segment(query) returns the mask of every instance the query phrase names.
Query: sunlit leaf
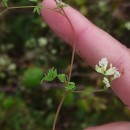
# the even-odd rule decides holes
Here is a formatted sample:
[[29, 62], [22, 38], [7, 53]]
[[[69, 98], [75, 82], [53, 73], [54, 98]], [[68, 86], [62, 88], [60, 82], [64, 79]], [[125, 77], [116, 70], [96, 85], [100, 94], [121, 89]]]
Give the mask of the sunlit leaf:
[[49, 70], [48, 74], [45, 74], [45, 77], [41, 80], [44, 81], [53, 81], [57, 76], [57, 71], [58, 70], [54, 69], [54, 66], [53, 68]]
[[73, 82], [69, 82], [67, 86], [65, 87], [67, 91], [75, 90], [76, 88], [75, 83]]
[[67, 80], [67, 76], [64, 74], [60, 74], [59, 73], [58, 78], [61, 82], [66, 82]]

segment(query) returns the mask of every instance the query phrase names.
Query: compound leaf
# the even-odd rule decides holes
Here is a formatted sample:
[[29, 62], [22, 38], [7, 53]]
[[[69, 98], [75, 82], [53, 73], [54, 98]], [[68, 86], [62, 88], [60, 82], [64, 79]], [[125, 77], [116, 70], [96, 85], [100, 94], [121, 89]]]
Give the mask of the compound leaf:
[[67, 91], [75, 90], [76, 88], [75, 83], [73, 82], [69, 82], [67, 86], [65, 87]]
[[60, 81], [61, 82], [66, 82], [67, 80], [67, 75], [63, 74], [59, 74], [58, 77], [58, 78]]
[[57, 71], [58, 70], [54, 69], [54, 67], [51, 69], [50, 69], [47, 75], [45, 73], [45, 77], [41, 80], [44, 81], [53, 81], [57, 76]]

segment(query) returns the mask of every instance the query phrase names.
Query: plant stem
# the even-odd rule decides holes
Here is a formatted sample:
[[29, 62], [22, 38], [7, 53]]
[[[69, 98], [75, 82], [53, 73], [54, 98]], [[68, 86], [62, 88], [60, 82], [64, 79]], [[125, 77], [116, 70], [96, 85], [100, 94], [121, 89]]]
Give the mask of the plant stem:
[[[8, 7], [0, 13], [0, 16], [4, 14], [6, 11], [14, 9], [21, 9], [30, 8], [34, 8], [38, 6], [20, 6], [16, 7], [18, 6], [14, 6], [12, 7]], [[54, 9], [43, 7], [46, 9], [54, 11], [60, 13], [60, 12]]]
[[104, 92], [106, 90], [104, 89], [97, 89], [99, 90], [87, 91], [86, 90], [80, 91], [71, 91], [69, 92], [78, 93], [85, 93], [83, 92], [87, 93], [91, 93], [89, 92], [93, 93], [100, 92]]
[[65, 98], [67, 94], [67, 91], [64, 91], [64, 93], [59, 105], [57, 110], [55, 116], [53, 124], [53, 126], [52, 130], [55, 130], [57, 119], [60, 111]]
[[18, 7], [9, 7], [7, 8], [8, 10], [13, 9], [18, 9], [31, 8], [35, 8], [37, 6], [20, 6]]
[[5, 13], [8, 9], [7, 7], [5, 10], [0, 13], [0, 16]]
[[[75, 49], [76, 39], [76, 35], [75, 30], [72, 23], [71, 22], [69, 18], [63, 8], [62, 7], [60, 8], [62, 12], [61, 11], [61, 15], [63, 11], [63, 15], [65, 16], [69, 23], [72, 29], [73, 33], [73, 44], [72, 49], [73, 47], [71, 60], [70, 66], [70, 70], [68, 76], [68, 83], [70, 81], [73, 67], [75, 53]], [[53, 126], [52, 130], [55, 130], [57, 119], [62, 106], [66, 96], [67, 96], [68, 91], [65, 90], [63, 96], [57, 109], [53, 124]], [[57, 5], [58, 5], [58, 2], [55, 0], [54, 0]]]
[[70, 69], [68, 79], [68, 83], [70, 81], [73, 67], [74, 60], [75, 52], [76, 38], [76, 33], [72, 23], [64, 10], [63, 8], [62, 10], [64, 14], [71, 26], [73, 33], [73, 43], [72, 50], [73, 48], [72, 52], [72, 56], [71, 58]]
[[0, 13], [0, 16], [6, 12], [6, 11], [14, 9], [18, 9], [31, 8], [35, 8], [37, 6], [21, 6], [17, 7], [18, 6], [14, 7], [7, 7], [4, 11]]

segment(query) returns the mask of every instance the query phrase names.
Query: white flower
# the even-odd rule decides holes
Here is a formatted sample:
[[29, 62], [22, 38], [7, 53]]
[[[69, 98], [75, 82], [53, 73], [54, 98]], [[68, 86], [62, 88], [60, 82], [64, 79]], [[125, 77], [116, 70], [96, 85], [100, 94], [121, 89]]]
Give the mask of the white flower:
[[120, 77], [122, 75], [117, 71], [115, 71], [113, 78], [112, 76], [112, 80], [113, 80]]
[[103, 78], [103, 82], [107, 88], [110, 87], [110, 83], [108, 79], [105, 77]]
[[103, 74], [104, 78], [103, 79], [103, 83], [104, 83], [106, 87], [110, 87], [110, 83], [115, 79], [120, 77], [121, 75], [119, 71], [118, 72], [117, 68], [112, 66], [112, 65], [111, 63], [109, 69], [108, 66], [108, 62], [107, 58], [103, 58], [99, 61], [99, 65], [97, 65], [95, 66], [95, 70], [99, 73]]
[[99, 61], [99, 65], [97, 65], [96, 64], [95, 69], [98, 73], [105, 74], [107, 67], [108, 63], [107, 58], [103, 58]]
[[99, 62], [99, 66], [103, 68], [104, 70], [105, 71], [107, 67], [108, 63], [107, 58], [102, 58]]
[[100, 67], [97, 65], [96, 64], [95, 69], [98, 73], [104, 74], [104, 70]]
[[117, 68], [112, 66], [112, 64], [110, 64], [110, 68], [106, 71], [105, 75], [107, 76], [112, 75], [114, 75], [115, 71], [117, 71]]

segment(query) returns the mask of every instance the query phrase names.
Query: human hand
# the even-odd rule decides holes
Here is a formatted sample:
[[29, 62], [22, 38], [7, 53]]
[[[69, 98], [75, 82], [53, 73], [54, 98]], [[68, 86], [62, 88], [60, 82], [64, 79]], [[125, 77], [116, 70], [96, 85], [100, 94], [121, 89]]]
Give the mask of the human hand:
[[[122, 73], [121, 77], [112, 82], [112, 88], [113, 90], [117, 95], [124, 103], [126, 105], [130, 108], [130, 59], [130, 50], [124, 46], [108, 34], [99, 28], [94, 25], [87, 19], [78, 12], [72, 8], [68, 6], [64, 8], [64, 9], [66, 13], [73, 25], [75, 29], [76, 35], [76, 52], [84, 59], [93, 67], [98, 63], [101, 58], [105, 57], [107, 58], [109, 62], [113, 64], [113, 66], [117, 67], [120, 72], [121, 73]], [[43, 8], [41, 12], [42, 15], [44, 19], [55, 33], [70, 45], [72, 45], [73, 41], [73, 32], [71, 27], [67, 19], [62, 15], [58, 13], [53, 11], [47, 10]], [[97, 127], [89, 128], [85, 130], [130, 130], [130, 123], [128, 122], [120, 122], [118, 123], [113, 123]], [[44, 7], [51, 8], [55, 8], [56, 6], [54, 0], [44, 0], [43, 5], [44, 3]]]

